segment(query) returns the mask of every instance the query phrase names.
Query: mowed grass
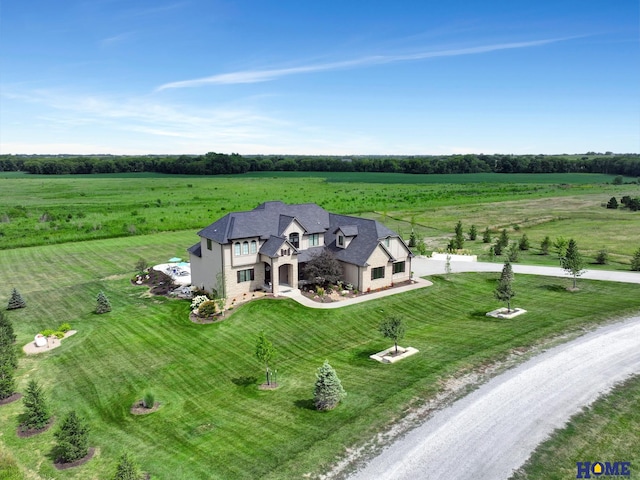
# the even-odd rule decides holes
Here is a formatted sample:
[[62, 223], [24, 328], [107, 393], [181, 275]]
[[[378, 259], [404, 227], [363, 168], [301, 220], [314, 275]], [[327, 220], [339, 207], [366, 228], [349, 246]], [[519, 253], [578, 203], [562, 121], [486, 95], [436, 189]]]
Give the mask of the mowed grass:
[[[0, 451], [7, 450], [28, 478], [81, 479], [111, 477], [121, 450], [128, 450], [154, 478], [197, 479], [296, 478], [325, 471], [350, 447], [366, 440], [439, 390], [440, 380], [504, 357], [515, 348], [525, 347], [562, 332], [573, 331], [640, 310], [637, 286], [580, 280], [581, 291], [568, 293], [569, 279], [553, 279], [519, 275], [516, 280], [517, 303], [531, 312], [513, 322], [487, 318], [484, 313], [498, 306], [492, 295], [498, 275], [468, 274], [435, 279], [432, 287], [336, 310], [309, 310], [290, 300], [259, 300], [240, 307], [225, 321], [214, 325], [197, 325], [188, 321], [188, 302], [147, 296], [145, 288], [131, 285], [128, 278], [139, 255], [158, 263], [165, 260], [187, 236], [182, 232], [8, 250], [0, 255], [0, 270], [6, 273], [4, 297], [17, 285], [29, 307], [8, 313], [17, 329], [19, 346], [29, 342], [38, 330], [68, 321], [79, 333], [63, 342], [60, 348], [40, 356], [21, 357], [18, 378], [21, 391], [32, 377], [44, 384], [58, 419], [71, 408], [88, 419], [92, 427], [91, 444], [98, 448], [96, 457], [80, 468], [57, 472], [50, 463], [54, 429], [31, 439], [20, 439], [14, 434], [22, 408], [19, 402], [0, 408]], [[421, 353], [396, 365], [380, 365], [367, 357], [390, 345], [377, 332], [378, 321], [390, 314], [403, 315], [409, 328], [403, 344], [417, 347]], [[332, 412], [320, 413], [311, 409], [315, 371], [326, 358], [335, 367], [349, 396]], [[279, 351], [275, 362], [281, 387], [275, 391], [259, 391], [256, 386], [262, 382], [262, 369], [254, 357], [255, 341], [263, 329]], [[149, 389], [162, 404], [158, 413], [134, 418], [128, 408]], [[97, 291], [106, 291], [114, 310], [106, 315], [93, 315]]]
[[532, 480], [541, 479], [558, 480], [576, 477], [576, 462], [631, 462], [631, 478], [636, 478], [640, 464], [640, 440], [637, 435], [640, 430], [640, 376], [635, 376], [617, 386], [608, 394], [572, 418], [565, 427], [556, 431], [551, 438], [539, 446], [528, 461], [511, 479], [516, 480]]

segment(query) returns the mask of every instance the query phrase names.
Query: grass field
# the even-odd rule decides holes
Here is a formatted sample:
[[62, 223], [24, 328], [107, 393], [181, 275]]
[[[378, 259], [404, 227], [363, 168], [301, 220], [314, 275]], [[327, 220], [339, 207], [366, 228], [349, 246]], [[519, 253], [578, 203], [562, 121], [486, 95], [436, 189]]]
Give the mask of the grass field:
[[[517, 276], [518, 305], [529, 309], [525, 321], [511, 322], [486, 318], [484, 313], [498, 306], [492, 295], [497, 275], [467, 274], [435, 279], [433, 287], [337, 310], [322, 311], [305, 308], [289, 300], [262, 300], [242, 306], [227, 321], [212, 325], [194, 325], [187, 320], [188, 302], [147, 297], [145, 288], [132, 286], [128, 280], [139, 255], [152, 262], [163, 261], [193, 236], [192, 232], [169, 233], [6, 250], [0, 256], [0, 271], [8, 273], [3, 294], [8, 298], [11, 286], [18, 286], [29, 307], [8, 313], [17, 330], [20, 345], [32, 340], [36, 331], [68, 321], [79, 333], [63, 342], [62, 347], [40, 357], [21, 357], [18, 378], [21, 389], [33, 377], [45, 385], [58, 419], [72, 407], [89, 420], [93, 429], [91, 444], [99, 449], [95, 458], [81, 468], [58, 472], [51, 465], [52, 431], [25, 440], [14, 436], [21, 408], [20, 401], [0, 408], [0, 463], [9, 454], [27, 478], [70, 479], [106, 478], [112, 475], [121, 449], [128, 449], [154, 478], [189, 479], [299, 478], [325, 470], [351, 446], [365, 440], [437, 391], [442, 378], [472, 369], [561, 332], [572, 331], [639, 310], [638, 286], [581, 280], [581, 291], [571, 293], [565, 290], [566, 280]], [[409, 327], [405, 343], [419, 349], [421, 353], [395, 366], [381, 365], [369, 360], [367, 356], [389, 345], [376, 331], [378, 321], [393, 312], [405, 317]], [[336, 369], [349, 396], [331, 413], [318, 413], [310, 408], [315, 370], [326, 358]], [[263, 329], [279, 351], [276, 366], [281, 388], [270, 392], [257, 391], [262, 371], [253, 354], [257, 334]], [[127, 410], [149, 388], [163, 405], [156, 414], [133, 418]], [[92, 313], [99, 290], [105, 290], [113, 306], [113, 312], [99, 316]]]
[[636, 478], [640, 467], [640, 445], [637, 435], [640, 430], [640, 376], [636, 376], [619, 385], [611, 392], [572, 418], [566, 427], [555, 432], [553, 436], [538, 447], [529, 460], [511, 480], [558, 480], [576, 477], [576, 462], [631, 462], [631, 478]]

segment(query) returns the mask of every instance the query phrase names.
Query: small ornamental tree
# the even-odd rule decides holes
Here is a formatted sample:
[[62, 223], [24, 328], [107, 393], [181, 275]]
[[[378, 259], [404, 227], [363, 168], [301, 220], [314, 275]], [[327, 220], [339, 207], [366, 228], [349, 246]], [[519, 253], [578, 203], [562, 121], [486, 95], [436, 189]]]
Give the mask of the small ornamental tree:
[[78, 417], [75, 411], [71, 411], [63, 420], [58, 431], [53, 434], [57, 441], [56, 446], [56, 453], [59, 461], [63, 463], [70, 463], [85, 457], [88, 453], [88, 437], [90, 429], [88, 425], [82, 418]]
[[487, 226], [483, 234], [483, 238], [482, 239], [483, 243], [491, 243], [492, 239], [491, 237], [491, 233], [488, 227]]
[[97, 304], [95, 312], [98, 314], [103, 314], [111, 311], [111, 306], [109, 301], [104, 292], [100, 291], [98, 295], [97, 296]]
[[270, 371], [269, 367], [269, 363], [272, 359], [275, 354], [275, 349], [270, 341], [266, 337], [264, 331], [260, 332], [256, 346], [255, 355], [258, 360], [264, 365], [266, 376], [266, 384], [271, 385]]
[[9, 319], [4, 313], [4, 312], [0, 310], [0, 342], [4, 342], [2, 339], [6, 338], [7, 343], [13, 344], [15, 342], [16, 338], [14, 331], [12, 322]]
[[335, 257], [335, 255], [328, 250], [323, 250], [311, 258], [306, 264], [303, 272], [306, 279], [312, 282], [321, 284], [332, 283], [336, 283], [342, 276], [342, 267], [340, 263]]
[[631, 270], [634, 271], [640, 271], [640, 248], [638, 248], [635, 252], [632, 258], [631, 263]]
[[16, 288], [13, 288], [11, 296], [8, 303], [7, 309], [10, 310], [15, 309], [22, 308], [26, 307], [26, 303]]
[[113, 480], [141, 480], [141, 474], [137, 466], [131, 457], [124, 451], [120, 458]]
[[567, 241], [564, 237], [560, 236], [561, 237], [557, 237], [553, 244], [554, 249], [556, 253], [562, 264], [562, 259], [565, 255], [567, 249], [567, 245], [568, 245]]
[[561, 260], [561, 264], [563, 269], [573, 276], [573, 289], [576, 289], [576, 282], [577, 276], [580, 276], [584, 272], [583, 268], [585, 264], [584, 260], [578, 249], [577, 244], [574, 239], [570, 239], [567, 246], [565, 254]]
[[498, 284], [494, 293], [496, 299], [507, 303], [507, 310], [509, 314], [511, 312], [510, 305], [511, 299], [516, 295], [512, 285], [514, 278], [514, 274], [510, 262], [508, 261], [504, 264]]
[[542, 255], [548, 255], [551, 245], [551, 241], [549, 236], [546, 236], [542, 241], [540, 245]]
[[521, 251], [525, 251], [529, 250], [530, 246], [529, 240], [526, 234], [527, 233], [523, 234], [519, 241], [519, 242], [518, 246]]
[[615, 197], [611, 197], [606, 206], [607, 209], [618, 209], [618, 203], [616, 198]]
[[386, 338], [392, 339], [394, 341], [395, 349], [395, 353], [398, 354], [398, 342], [404, 337], [406, 329], [403, 320], [399, 317], [392, 316], [385, 319], [383, 319], [379, 325], [379, 332]]
[[463, 249], [464, 245], [464, 241], [463, 227], [461, 221], [458, 221], [455, 228], [455, 236], [454, 240], [453, 247], [458, 250]]
[[325, 360], [324, 364], [319, 368], [316, 374], [316, 379], [314, 391], [314, 404], [317, 410], [324, 411], [330, 410], [336, 407], [339, 402], [346, 396], [346, 394], [336, 373], [329, 363]]
[[22, 424], [23, 428], [31, 430], [41, 429], [45, 427], [50, 420], [51, 416], [45, 395], [40, 385], [35, 380], [31, 380], [28, 385], [25, 395], [23, 399], [23, 403], [25, 408], [24, 415], [25, 420]]
[[474, 241], [476, 240], [477, 236], [477, 229], [475, 225], [471, 225], [469, 232], [469, 240]]
[[144, 259], [143, 258], [139, 258], [135, 266], [136, 271], [141, 275], [144, 274], [149, 266], [148, 262]]

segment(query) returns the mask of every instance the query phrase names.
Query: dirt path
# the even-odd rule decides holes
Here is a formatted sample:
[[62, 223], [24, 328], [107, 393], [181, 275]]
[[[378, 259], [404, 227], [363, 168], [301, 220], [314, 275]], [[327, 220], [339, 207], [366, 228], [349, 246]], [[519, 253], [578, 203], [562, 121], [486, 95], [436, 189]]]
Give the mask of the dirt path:
[[351, 478], [355, 480], [373, 479], [380, 480], [467, 478], [492, 480], [507, 479], [513, 471], [522, 465], [540, 442], [561, 426], [575, 413], [631, 374], [640, 373], [640, 315], [629, 320], [600, 328], [568, 343], [555, 347], [509, 371], [496, 377], [467, 396], [441, 411], [389, 447]]

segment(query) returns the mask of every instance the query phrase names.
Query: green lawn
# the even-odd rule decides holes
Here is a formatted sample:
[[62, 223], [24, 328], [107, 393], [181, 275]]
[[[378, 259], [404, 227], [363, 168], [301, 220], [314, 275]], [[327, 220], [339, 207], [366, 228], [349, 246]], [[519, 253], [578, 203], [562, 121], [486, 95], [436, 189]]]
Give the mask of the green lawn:
[[[492, 297], [497, 275], [469, 274], [435, 279], [432, 287], [337, 310], [324, 311], [305, 308], [290, 300], [259, 300], [238, 308], [228, 320], [214, 325], [194, 325], [187, 320], [188, 302], [147, 297], [145, 288], [130, 285], [128, 278], [139, 255], [159, 264], [191, 241], [192, 232], [172, 233], [7, 250], [0, 255], [0, 271], [8, 272], [2, 296], [7, 298], [13, 285], [19, 288], [29, 307], [8, 313], [17, 330], [19, 346], [31, 340], [38, 330], [68, 322], [79, 331], [59, 348], [40, 357], [21, 357], [18, 378], [21, 389], [32, 377], [45, 384], [58, 419], [71, 407], [90, 420], [93, 429], [91, 444], [99, 448], [96, 457], [81, 468], [58, 472], [50, 465], [53, 431], [25, 440], [14, 436], [21, 403], [0, 407], [0, 455], [7, 450], [29, 478], [66, 479], [106, 478], [112, 475], [122, 448], [131, 451], [144, 469], [158, 478], [193, 479], [297, 478], [326, 470], [348, 447], [365, 440], [438, 390], [440, 379], [506, 356], [515, 348], [529, 346], [551, 336], [640, 310], [637, 286], [580, 280], [581, 290], [572, 294], [564, 289], [570, 280], [516, 276], [517, 303], [531, 312], [515, 321], [492, 320], [483, 314], [499, 305]], [[409, 327], [404, 344], [418, 348], [421, 353], [393, 366], [374, 363], [367, 356], [390, 345], [377, 333], [377, 322], [391, 313], [403, 315]], [[337, 371], [349, 396], [333, 412], [319, 413], [310, 408], [315, 371], [326, 358]], [[263, 370], [253, 356], [257, 334], [263, 329], [278, 351], [276, 363], [281, 389], [268, 392], [257, 391]], [[128, 407], [149, 388], [163, 405], [156, 414], [133, 418]], [[104, 289], [112, 303], [113, 312], [99, 316], [92, 313], [97, 292]]]
[[528, 462], [511, 479], [516, 480], [558, 480], [576, 477], [576, 462], [631, 462], [631, 478], [637, 478], [640, 467], [640, 442], [637, 435], [640, 430], [640, 376], [636, 376], [620, 384], [611, 392], [572, 418], [566, 427], [556, 431], [553, 436], [538, 447]]

